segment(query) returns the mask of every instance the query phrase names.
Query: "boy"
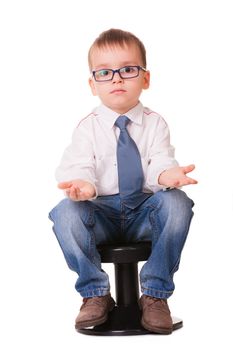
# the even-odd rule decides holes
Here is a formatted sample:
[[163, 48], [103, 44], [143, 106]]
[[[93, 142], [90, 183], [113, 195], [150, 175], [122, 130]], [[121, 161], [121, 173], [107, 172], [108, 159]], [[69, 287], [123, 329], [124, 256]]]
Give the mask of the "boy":
[[59, 188], [63, 190], [68, 198], [60, 202], [50, 213], [50, 218], [54, 224], [54, 231], [62, 249], [69, 268], [75, 271], [79, 276], [76, 285], [76, 289], [84, 299], [75, 323], [77, 329], [98, 325], [106, 321], [109, 312], [114, 306], [114, 301], [111, 296], [108, 276], [101, 268], [100, 258], [96, 246], [101, 243], [128, 242], [152, 240], [152, 254], [140, 271], [142, 324], [146, 329], [157, 333], [168, 334], [172, 332], [172, 321], [167, 300], [174, 290], [173, 275], [178, 269], [182, 249], [187, 236], [192, 216], [193, 202], [178, 187], [198, 182], [186, 175], [194, 169], [194, 165], [180, 167], [174, 158], [174, 150], [170, 143], [168, 126], [160, 115], [143, 106], [139, 100], [142, 90], [149, 88], [150, 74], [146, 67], [146, 54], [144, 46], [140, 40], [131, 33], [116, 29], [110, 29], [99, 36], [89, 50], [89, 64], [91, 75], [89, 82], [93, 95], [97, 95], [101, 101], [101, 105], [94, 109], [92, 113], [80, 121], [74, 132], [71, 145], [66, 149], [56, 173]]

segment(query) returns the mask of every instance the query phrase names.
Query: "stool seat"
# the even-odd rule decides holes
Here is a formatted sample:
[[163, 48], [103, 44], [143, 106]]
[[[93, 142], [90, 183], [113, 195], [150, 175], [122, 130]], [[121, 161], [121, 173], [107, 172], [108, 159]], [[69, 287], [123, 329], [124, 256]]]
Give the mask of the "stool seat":
[[[113, 310], [109, 313], [108, 320], [101, 325], [90, 328], [79, 329], [78, 332], [89, 335], [132, 335], [155, 334], [145, 329], [141, 326], [141, 311], [138, 304], [139, 298], [138, 267], [138, 262], [147, 260], [151, 253], [151, 242], [145, 241], [147, 242], [129, 243], [103, 244], [97, 247], [102, 263], [113, 263], [115, 270], [115, 283], [116, 305]], [[181, 328], [183, 324], [181, 319], [173, 318], [173, 330]]]
[[143, 261], [147, 260], [150, 255], [151, 251], [151, 242], [145, 241], [146, 242], [134, 243], [122, 243], [111, 245], [113, 244], [106, 244], [100, 245], [98, 246], [98, 250], [101, 256], [101, 261], [104, 263], [129, 263], [134, 262]]

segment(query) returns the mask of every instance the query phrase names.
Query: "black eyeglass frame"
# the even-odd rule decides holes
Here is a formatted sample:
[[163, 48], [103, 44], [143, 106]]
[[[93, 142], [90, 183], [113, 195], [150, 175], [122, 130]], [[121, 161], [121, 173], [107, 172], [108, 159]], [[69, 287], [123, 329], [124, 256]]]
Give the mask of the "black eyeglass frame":
[[[146, 68], [143, 67], [138, 65], [133, 65], [135, 66], [125, 66], [115, 70], [107, 68], [99, 69], [101, 70], [92, 71], [93, 76], [96, 82], [104, 82], [113, 80], [115, 73], [118, 73], [122, 80], [123, 79], [130, 79], [135, 78], [139, 76], [139, 71], [142, 70], [145, 72], [147, 71]], [[132, 77], [122, 77], [121, 73], [119, 72], [124, 68], [129, 68], [127, 67], [137, 68], [138, 70], [137, 75], [136, 75]], [[112, 77], [109, 79], [104, 80], [100, 80], [96, 79], [96, 73], [101, 71], [103, 70], [107, 70], [112, 72]]]

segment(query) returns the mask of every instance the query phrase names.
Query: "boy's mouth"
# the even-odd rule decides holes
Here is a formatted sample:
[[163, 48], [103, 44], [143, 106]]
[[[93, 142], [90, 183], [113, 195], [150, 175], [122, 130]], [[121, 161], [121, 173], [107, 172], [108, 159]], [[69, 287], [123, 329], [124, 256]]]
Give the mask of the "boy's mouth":
[[126, 92], [126, 90], [122, 89], [115, 89], [110, 92], [112, 94], [121, 94]]

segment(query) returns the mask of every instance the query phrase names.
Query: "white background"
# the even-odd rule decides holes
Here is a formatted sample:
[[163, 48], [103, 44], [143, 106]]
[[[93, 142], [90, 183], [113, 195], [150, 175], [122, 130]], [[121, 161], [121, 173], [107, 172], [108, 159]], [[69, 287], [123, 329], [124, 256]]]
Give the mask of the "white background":
[[[0, 79], [1, 99], [0, 104], [1, 198], [0, 311], [1, 349], [77, 349], [81, 346], [98, 349], [107, 347], [126, 348], [132, 344], [137, 349], [154, 347], [164, 349], [179, 349], [220, 347], [224, 341], [228, 342], [227, 348], [231, 348], [232, 311], [232, 212], [233, 206], [232, 173], [232, 111], [233, 60], [232, 37], [233, 27], [231, 1], [146, 0], [142, 1], [75, 1], [29, 0], [15, 1], [0, 1]], [[176, 290], [170, 301], [172, 313], [183, 318], [185, 327], [169, 336], [107, 337], [90, 337], [76, 333], [73, 326], [81, 301], [74, 288], [76, 276], [67, 267], [47, 217], [49, 211], [63, 196], [56, 187], [54, 171], [78, 121], [100, 102], [91, 95], [88, 84], [87, 50], [99, 33], [112, 27], [131, 31], [143, 41], [147, 49], [148, 63], [152, 78], [151, 88], [143, 93], [141, 100], [145, 105], [162, 114], [169, 124], [177, 158], [182, 165], [196, 163], [196, 169], [193, 176], [199, 180], [199, 184], [185, 189], [195, 202], [195, 216], [183, 254], [180, 269], [175, 278]], [[105, 264], [105, 269], [113, 276], [111, 266]]]

